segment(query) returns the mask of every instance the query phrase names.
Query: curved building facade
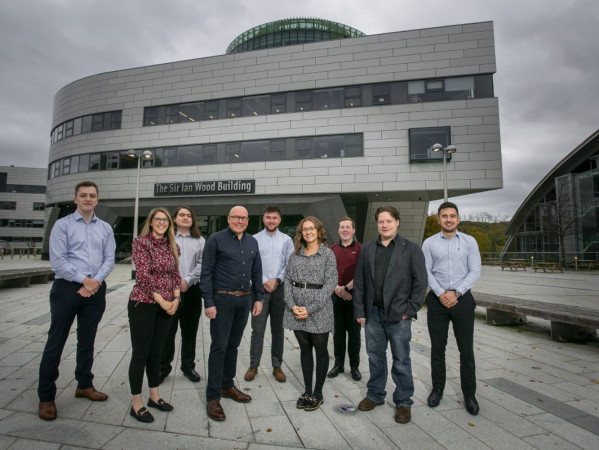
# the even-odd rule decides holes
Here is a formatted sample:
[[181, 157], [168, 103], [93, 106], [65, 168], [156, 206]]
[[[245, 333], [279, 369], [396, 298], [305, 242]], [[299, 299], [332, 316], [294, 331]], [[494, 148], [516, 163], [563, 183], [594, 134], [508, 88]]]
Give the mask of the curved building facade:
[[570, 264], [573, 259], [599, 261], [599, 129], [574, 149], [553, 168], [537, 185], [520, 206], [509, 223], [506, 233], [509, 237], [501, 257], [514, 256], [521, 258], [534, 258], [541, 261], [563, 261]]
[[421, 240], [429, 201], [443, 197], [443, 162], [430, 148], [435, 142], [459, 148], [447, 165], [449, 192], [452, 197], [502, 187], [498, 102], [492, 89], [495, 58], [492, 22], [485, 22], [347, 38], [257, 50], [103, 73], [78, 80], [62, 88], [55, 96], [50, 152], [47, 197], [48, 231], [56, 218], [71, 212], [74, 185], [88, 178], [100, 186], [99, 216], [112, 223], [123, 254], [131, 240], [137, 177], [139, 172], [140, 220], [156, 205], [171, 207], [186, 203], [194, 208], [204, 231], [210, 233], [225, 226], [228, 209], [237, 203], [248, 207], [251, 217], [249, 231], [256, 231], [262, 226], [258, 219], [265, 204], [276, 203], [284, 210], [283, 226], [291, 231], [301, 216], [315, 215], [323, 220], [333, 242], [336, 238], [337, 218], [347, 214], [356, 219], [359, 239], [365, 240], [377, 235], [373, 212], [380, 204], [393, 204], [401, 210], [401, 234], [417, 242]]

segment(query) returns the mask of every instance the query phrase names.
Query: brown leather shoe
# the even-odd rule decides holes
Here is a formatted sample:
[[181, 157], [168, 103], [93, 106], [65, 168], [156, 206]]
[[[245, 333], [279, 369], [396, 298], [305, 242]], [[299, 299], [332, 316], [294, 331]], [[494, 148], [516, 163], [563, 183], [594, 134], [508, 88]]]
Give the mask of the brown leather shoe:
[[237, 402], [242, 403], [247, 403], [252, 400], [251, 396], [243, 393], [236, 387], [234, 386], [226, 390], [221, 390], [221, 396], [224, 398], [229, 398]]
[[207, 413], [208, 417], [216, 421], [224, 421], [226, 418], [225, 414], [219, 400], [215, 400], [207, 402]]
[[276, 380], [281, 383], [286, 382], [286, 376], [282, 370], [281, 367], [274, 367], [273, 370], [273, 374]]
[[258, 368], [256, 367], [249, 367], [244, 376], [244, 380], [247, 381], [252, 381], [254, 380], [256, 375], [257, 375]]
[[108, 395], [98, 391], [93, 387], [85, 389], [76, 389], [75, 397], [82, 398], [86, 398], [92, 401], [104, 401], [108, 399]]
[[402, 424], [403, 424], [407, 423], [411, 421], [411, 408], [410, 408], [406, 406], [401, 406], [397, 408], [396, 408], [394, 417], [396, 422]]
[[45, 402], [39, 402], [38, 413], [40, 419], [48, 421], [55, 420], [57, 417], [57, 411], [56, 406], [54, 401], [49, 401]]
[[375, 402], [366, 396], [358, 405], [358, 409], [361, 411], [369, 411], [373, 410], [376, 406], [384, 405], [384, 401], [380, 402]]

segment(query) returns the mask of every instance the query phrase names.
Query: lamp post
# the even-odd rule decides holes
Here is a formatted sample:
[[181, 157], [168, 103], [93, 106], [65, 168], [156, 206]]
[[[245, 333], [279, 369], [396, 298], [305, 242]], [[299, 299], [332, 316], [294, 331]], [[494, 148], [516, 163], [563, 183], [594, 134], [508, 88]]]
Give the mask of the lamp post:
[[446, 161], [448, 153], [450, 155], [456, 152], [456, 147], [452, 145], [448, 145], [447, 147], [443, 147], [441, 144], [437, 143], [432, 146], [432, 150], [435, 152], [443, 151], [443, 163], [444, 185], [444, 201], [447, 202], [448, 200], [447, 174], [447, 163]]
[[[142, 158], [148, 160], [152, 158], [152, 152], [149, 150], [145, 150], [147, 151], [141, 152], [131, 151], [126, 155], [133, 158], [137, 157], [137, 168], [136, 189], [134, 209], [133, 239], [133, 240], [137, 237], [138, 233], [138, 221], [139, 199], [140, 172], [141, 166], [141, 162]], [[132, 259], [132, 267], [131, 278], [135, 280], [135, 266]]]

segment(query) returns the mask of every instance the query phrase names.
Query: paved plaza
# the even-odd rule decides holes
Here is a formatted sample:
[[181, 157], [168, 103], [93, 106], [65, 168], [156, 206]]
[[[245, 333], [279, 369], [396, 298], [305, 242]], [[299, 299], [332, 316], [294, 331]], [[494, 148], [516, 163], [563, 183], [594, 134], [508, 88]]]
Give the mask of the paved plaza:
[[[474, 329], [480, 415], [471, 417], [462, 406], [459, 384], [459, 363], [455, 340], [450, 336], [447, 358], [449, 380], [440, 407], [431, 410], [425, 403], [431, 386], [429, 358], [430, 350], [425, 309], [413, 323], [412, 360], [416, 391], [411, 423], [402, 426], [394, 422], [391, 395], [394, 387], [389, 375], [387, 403], [370, 412], [341, 413], [338, 406], [358, 403], [366, 393], [368, 362], [363, 344], [361, 358], [362, 382], [354, 382], [347, 372], [325, 382], [323, 407], [312, 412], [295, 409], [296, 398], [303, 392], [299, 352], [293, 333], [287, 330], [283, 369], [289, 377], [287, 383], [278, 383], [271, 374], [269, 345], [266, 341], [262, 367], [253, 383], [242, 380], [249, 363], [249, 323], [240, 349], [237, 376], [238, 386], [253, 397], [252, 403], [240, 404], [224, 398], [222, 402], [227, 418], [223, 423], [208, 420], [205, 409], [206, 367], [210, 341], [208, 321], [204, 316], [200, 324], [196, 369], [202, 376], [200, 383], [192, 383], [176, 368], [161, 386], [161, 396], [176, 407], [170, 414], [153, 411], [156, 422], [142, 425], [129, 416], [130, 400], [128, 377], [130, 341], [126, 307], [131, 287], [130, 266], [118, 265], [108, 280], [107, 307], [96, 338], [95, 387], [109, 395], [108, 401], [94, 403], [74, 396], [75, 335], [68, 338], [58, 380], [58, 419], [47, 423], [37, 417], [37, 389], [38, 368], [49, 325], [49, 284], [23, 288], [0, 288], [0, 449], [56, 449], [87, 448], [144, 449], [181, 448], [244, 449], [304, 448], [333, 449], [528, 449], [599, 448], [599, 342], [560, 343], [549, 340], [549, 322], [533, 319], [523, 326], [495, 327], [485, 325], [485, 311], [479, 308]], [[530, 271], [504, 272], [498, 267], [484, 267], [482, 279], [475, 287], [475, 292], [563, 303], [599, 309], [599, 274], [595, 272], [537, 273]], [[48, 262], [25, 258], [0, 261], [0, 269], [48, 267]], [[328, 339], [332, 356], [332, 339]], [[145, 384], [144, 397], [149, 395]]]

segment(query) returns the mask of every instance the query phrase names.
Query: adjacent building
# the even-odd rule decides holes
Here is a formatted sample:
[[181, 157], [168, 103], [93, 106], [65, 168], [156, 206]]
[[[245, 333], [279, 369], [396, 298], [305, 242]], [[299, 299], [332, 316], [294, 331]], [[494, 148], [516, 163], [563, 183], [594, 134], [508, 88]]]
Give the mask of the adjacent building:
[[336, 236], [337, 219], [347, 214], [356, 220], [359, 240], [376, 237], [375, 209], [382, 204], [393, 204], [401, 210], [401, 234], [412, 240], [421, 242], [429, 201], [443, 197], [443, 161], [431, 148], [436, 143], [458, 147], [446, 166], [450, 197], [502, 188], [502, 175], [498, 101], [494, 94], [493, 75], [496, 71], [493, 22], [484, 22], [366, 36], [349, 26], [319, 19], [287, 19], [252, 28], [234, 40], [225, 55], [174, 62], [93, 75], [67, 85], [56, 94], [50, 145], [47, 202], [50, 229], [55, 219], [71, 212], [74, 184], [90, 178], [100, 186], [99, 215], [113, 225], [122, 256], [129, 252], [132, 234], [134, 203], [139, 178], [139, 223], [152, 207], [187, 204], [194, 209], [204, 232], [211, 233], [226, 226], [226, 214], [233, 205], [245, 205], [251, 214], [250, 232], [261, 228], [259, 217], [265, 204], [279, 204], [283, 212], [283, 228], [291, 233], [302, 216], [315, 215], [322, 219], [331, 236]]
[[509, 224], [506, 233], [509, 237], [504, 249], [502, 257], [533, 258], [543, 261], [564, 261], [570, 264], [574, 259], [599, 261], [599, 129], [581, 143], [548, 172], [527, 197], [517, 210]]
[[47, 169], [16, 167], [0, 167], [0, 251], [5, 251], [9, 249], [22, 249], [41, 248], [44, 235], [45, 208], [47, 173]]

